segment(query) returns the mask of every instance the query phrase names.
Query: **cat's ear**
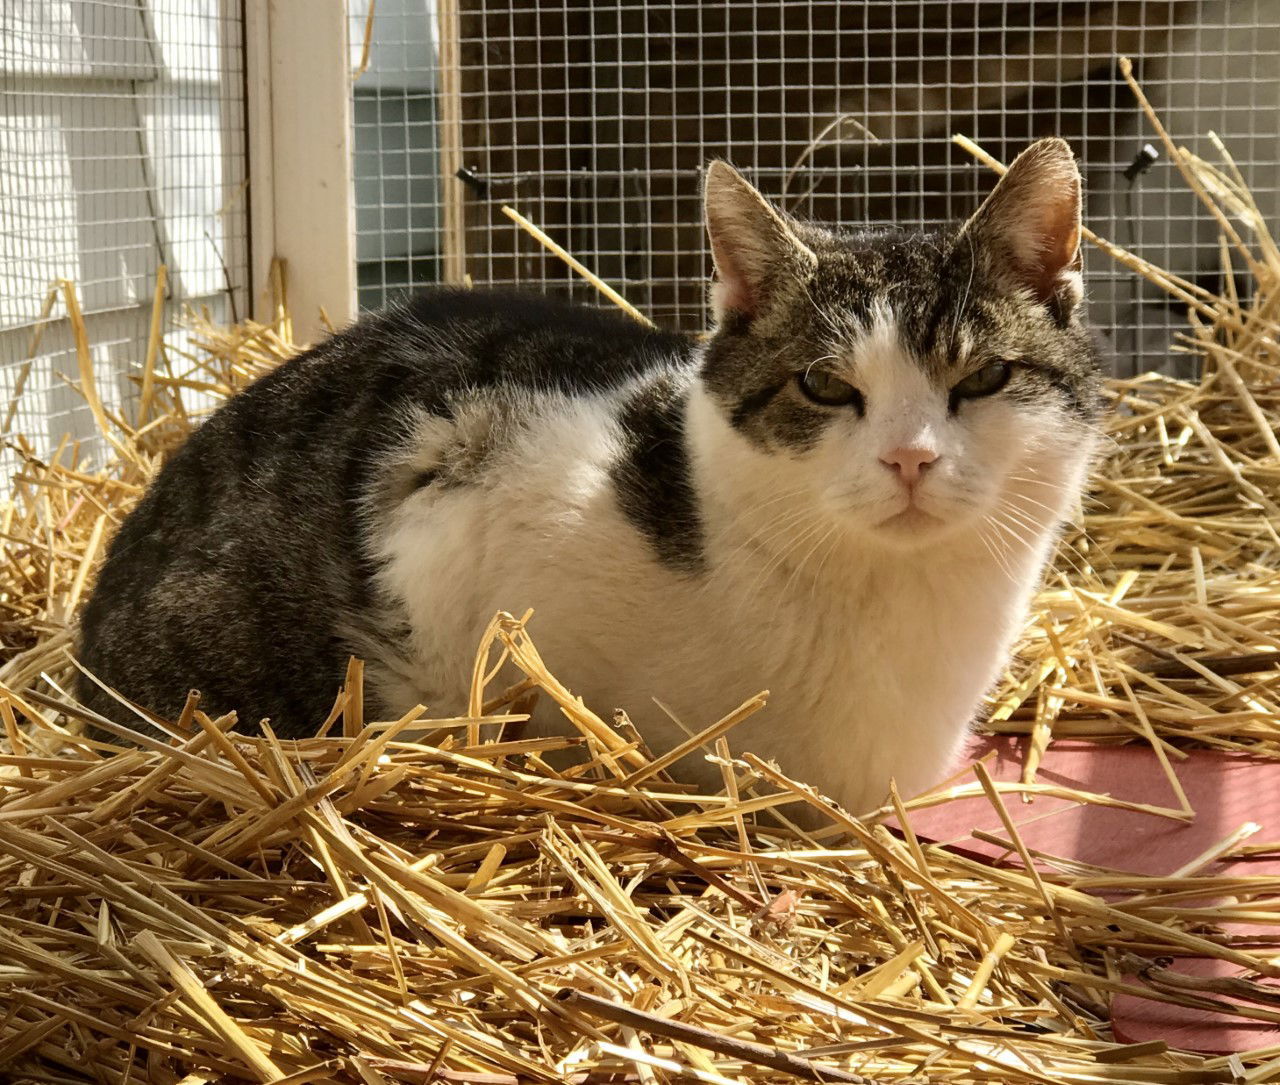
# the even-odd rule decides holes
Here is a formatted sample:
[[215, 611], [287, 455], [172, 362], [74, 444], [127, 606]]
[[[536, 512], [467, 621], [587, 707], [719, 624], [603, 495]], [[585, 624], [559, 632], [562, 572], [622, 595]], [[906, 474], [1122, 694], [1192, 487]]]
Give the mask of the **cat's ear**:
[[1082, 298], [1081, 217], [1081, 178], [1069, 145], [1059, 137], [1038, 140], [1016, 158], [996, 187], [962, 231], [985, 250], [990, 271], [1014, 288], [1027, 290], [1042, 303], [1056, 302], [1063, 312], [1069, 312]]
[[712, 288], [712, 304], [717, 324], [731, 311], [752, 320], [767, 308], [782, 283], [809, 275], [817, 264], [816, 257], [758, 191], [729, 164], [717, 159], [707, 169], [704, 194], [705, 220], [717, 276]]

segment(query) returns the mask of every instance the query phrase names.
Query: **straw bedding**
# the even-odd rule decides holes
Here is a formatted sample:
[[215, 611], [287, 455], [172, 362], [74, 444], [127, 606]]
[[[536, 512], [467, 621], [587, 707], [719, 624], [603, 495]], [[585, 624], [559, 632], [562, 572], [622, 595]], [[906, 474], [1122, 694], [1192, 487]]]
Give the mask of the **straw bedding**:
[[[67, 443], [45, 458], [17, 433], [6, 436], [24, 462], [0, 519], [6, 544], [0, 578], [0, 723], [0, 1075], [15, 1081], [199, 1083], [217, 1081], [445, 1082], [871, 1080], [1195, 1083], [1280, 1077], [1279, 1049], [1226, 1060], [1165, 1051], [1162, 1043], [1123, 1047], [1110, 1040], [1107, 1003], [1117, 992], [1197, 1006], [1280, 1024], [1280, 998], [1253, 979], [1280, 976], [1269, 941], [1241, 944], [1221, 930], [1226, 910], [1265, 912], [1280, 883], [1198, 874], [1178, 880], [1142, 878], [1061, 862], [1033, 868], [1003, 804], [1016, 785], [994, 784], [980, 764], [937, 793], [854, 820], [748, 753], [732, 759], [724, 735], [763, 704], [759, 697], [697, 736], [724, 771], [723, 791], [696, 795], [670, 780], [625, 721], [578, 702], [536, 655], [537, 618], [497, 617], [479, 650], [467, 719], [365, 721], [356, 663], [321, 737], [294, 743], [235, 735], [189, 700], [170, 744], [114, 745], [81, 737], [85, 714], [68, 697], [70, 624], [107, 537], [163, 457], [192, 427], [198, 397], [227, 397], [294, 351], [280, 277], [277, 320], [219, 330], [193, 314], [198, 351], [148, 350], [137, 424], [110, 416], [94, 396], [92, 364], [69, 284], [62, 291], [81, 342], [81, 386], [112, 446], [106, 466], [93, 468]], [[1280, 257], [1226, 154], [1217, 166], [1182, 153], [1177, 161], [1223, 219], [1223, 260], [1253, 271], [1256, 295], [1217, 297], [1118, 254], [1192, 307], [1185, 348], [1204, 363], [1197, 383], [1150, 376], [1112, 384], [1111, 445], [989, 716], [992, 729], [1031, 734], [1023, 792], [1033, 789], [1038, 753], [1054, 733], [1151, 744], [1168, 766], [1189, 743], [1280, 757], [1276, 712], [1280, 626], [1276, 484], [1280, 474]], [[1014, 862], [991, 867], [918, 840], [909, 830], [911, 807], [977, 792], [1002, 813]], [[535, 694], [563, 706], [573, 738], [522, 740], [510, 727]], [[1157, 959], [1185, 952], [1239, 964], [1242, 978], [1187, 987]], [[832, 829], [812, 836], [776, 824], [797, 802], [823, 810]], [[586, 748], [588, 768], [565, 775], [543, 761], [559, 742]], [[514, 689], [494, 689], [488, 678], [508, 658], [527, 676]], [[908, 831], [892, 834], [880, 821], [893, 812]], [[1124, 900], [1084, 891], [1109, 882]]]

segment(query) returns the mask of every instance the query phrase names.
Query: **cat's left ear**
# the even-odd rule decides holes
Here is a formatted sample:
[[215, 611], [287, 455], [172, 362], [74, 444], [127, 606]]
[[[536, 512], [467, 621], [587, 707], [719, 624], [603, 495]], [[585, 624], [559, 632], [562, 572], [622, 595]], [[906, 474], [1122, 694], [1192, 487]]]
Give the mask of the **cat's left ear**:
[[989, 271], [1013, 287], [1029, 291], [1035, 299], [1045, 304], [1056, 303], [1062, 313], [1070, 312], [1082, 299], [1081, 216], [1081, 177], [1069, 145], [1059, 137], [1038, 140], [1017, 157], [996, 187], [962, 231], [986, 252]]
[[731, 311], [751, 320], [765, 312], [787, 282], [806, 277], [818, 264], [815, 255], [796, 235], [788, 223], [741, 174], [723, 160], [715, 160], [707, 170], [704, 196], [706, 225], [717, 275], [712, 290], [712, 305], [717, 324]]

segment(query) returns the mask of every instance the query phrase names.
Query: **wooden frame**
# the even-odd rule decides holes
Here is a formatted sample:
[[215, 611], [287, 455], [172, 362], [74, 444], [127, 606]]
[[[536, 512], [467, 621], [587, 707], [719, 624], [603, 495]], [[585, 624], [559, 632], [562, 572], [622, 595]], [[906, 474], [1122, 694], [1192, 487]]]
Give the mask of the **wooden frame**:
[[356, 316], [356, 255], [351, 143], [351, 94], [346, 5], [338, 0], [244, 0], [249, 165], [251, 277], [254, 313], [264, 319], [271, 315], [271, 263], [277, 256], [285, 265], [289, 305], [298, 340], [314, 340], [325, 332], [321, 309], [336, 328], [349, 323]]
[[459, 48], [460, 36], [457, 0], [437, 0], [437, 23], [439, 67], [439, 137], [441, 172], [441, 199], [443, 212], [441, 221], [442, 281], [453, 284], [464, 284], [466, 275], [466, 222], [465, 191], [457, 173], [462, 164], [460, 93], [461, 89]]

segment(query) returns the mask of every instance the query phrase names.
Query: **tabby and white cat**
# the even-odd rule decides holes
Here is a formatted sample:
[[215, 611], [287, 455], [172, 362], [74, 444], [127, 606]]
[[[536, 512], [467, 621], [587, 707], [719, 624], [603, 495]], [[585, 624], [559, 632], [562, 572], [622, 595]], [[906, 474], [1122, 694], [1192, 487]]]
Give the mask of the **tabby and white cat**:
[[[172, 715], [195, 686], [209, 711], [237, 710], [247, 725], [267, 715], [282, 735], [303, 735], [323, 721], [352, 652], [366, 658], [370, 717], [394, 718], [419, 701], [444, 714], [461, 710], [479, 635], [496, 610], [535, 610], [531, 631], [548, 665], [597, 709], [625, 708], [656, 751], [686, 737], [651, 700], [657, 695], [690, 727], [702, 727], [764, 687], [771, 702], [730, 737], [858, 812], [880, 803], [891, 777], [907, 793], [936, 781], [954, 761], [982, 696], [999, 673], [1061, 522], [1074, 506], [1092, 449], [1099, 404], [1099, 361], [1081, 317], [1080, 178], [1066, 143], [1044, 139], [1022, 154], [973, 218], [956, 232], [841, 231], [785, 219], [723, 161], [706, 173], [706, 217], [716, 268], [714, 334], [705, 343], [644, 328], [622, 316], [533, 297], [440, 289], [366, 319], [266, 376], [211, 417], [167, 465], [115, 538], [82, 623], [81, 660], [98, 678], [149, 709]], [[92, 681], [81, 682], [81, 697], [104, 715], [139, 724]], [[700, 756], [679, 766], [687, 778], [720, 779]], [[534, 725], [556, 728], [554, 706], [541, 705]]]

